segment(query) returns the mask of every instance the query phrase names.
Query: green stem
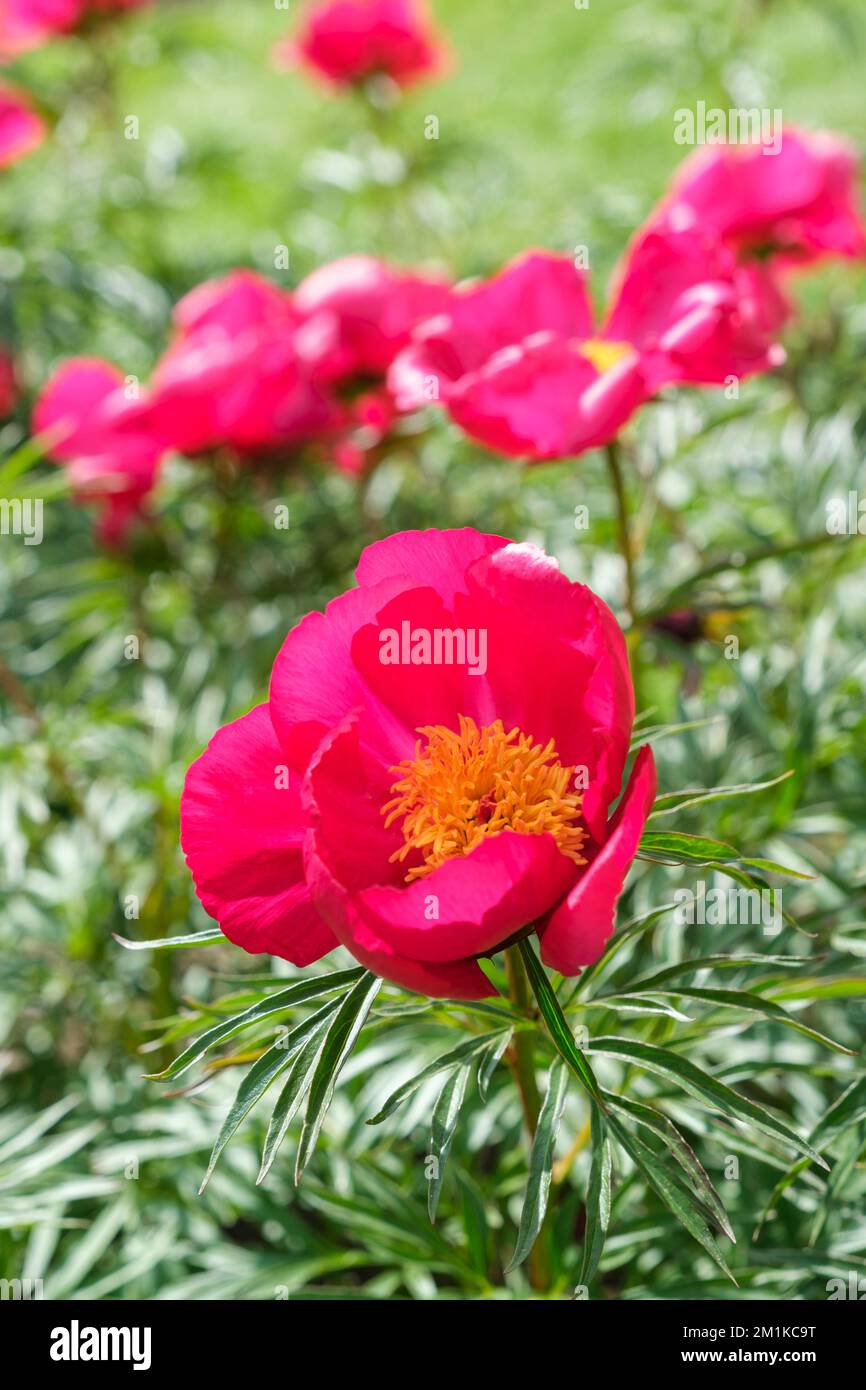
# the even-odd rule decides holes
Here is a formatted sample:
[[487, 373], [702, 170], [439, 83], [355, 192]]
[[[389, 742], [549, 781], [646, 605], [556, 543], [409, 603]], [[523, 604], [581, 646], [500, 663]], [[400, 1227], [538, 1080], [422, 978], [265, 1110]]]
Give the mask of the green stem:
[[636, 619], [636, 590], [634, 572], [634, 552], [630, 528], [627, 501], [620, 458], [620, 451], [618, 441], [614, 440], [608, 444], [606, 451], [607, 464], [616, 503], [617, 515], [618, 545], [625, 564], [626, 588], [626, 608], [633, 629]]
[[[535, 1072], [533, 1031], [518, 1030], [509, 1049], [509, 1062], [520, 1096], [527, 1128], [531, 1141], [535, 1137], [541, 1104]], [[511, 1002], [518, 1013], [528, 1017], [532, 1009], [533, 1001], [528, 979], [518, 944], [508, 948], [505, 953], [505, 962]], [[532, 1288], [539, 1292], [547, 1289], [549, 1284], [549, 1269], [545, 1241], [545, 1230], [542, 1226], [528, 1260], [529, 1277]]]
[[[510, 1051], [513, 1071], [520, 1095], [527, 1127], [531, 1137], [535, 1136], [541, 1103], [535, 1074], [533, 1033], [527, 1029], [516, 1032]], [[517, 1012], [525, 1016], [529, 1014], [531, 1006], [531, 995], [525, 970], [519, 951], [519, 947], [515, 945], [506, 950], [505, 959], [510, 998]]]

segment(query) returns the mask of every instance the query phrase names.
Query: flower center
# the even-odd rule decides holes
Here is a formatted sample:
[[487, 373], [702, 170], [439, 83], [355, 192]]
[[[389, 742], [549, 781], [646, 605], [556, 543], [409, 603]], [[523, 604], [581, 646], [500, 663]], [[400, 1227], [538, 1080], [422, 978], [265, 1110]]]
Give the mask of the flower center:
[[631, 343], [594, 338], [580, 342], [578, 346], [580, 353], [589, 360], [599, 373], [603, 373], [612, 368], [629, 355], [634, 353], [634, 348]]
[[447, 860], [470, 853], [484, 838], [508, 829], [525, 834], [552, 834], [561, 852], [578, 864], [586, 863], [579, 853], [586, 834], [578, 822], [582, 794], [572, 789], [573, 769], [559, 763], [553, 738], [544, 747], [515, 727], [507, 734], [500, 720], [480, 729], [472, 718], [460, 715], [458, 732], [439, 724], [418, 729], [428, 742], [417, 741], [415, 756], [390, 770], [399, 777], [391, 787], [392, 797], [382, 808], [387, 827], [400, 818], [405, 842], [390, 858], [401, 863], [412, 850], [421, 850], [425, 863], [408, 870], [406, 882], [425, 876]]

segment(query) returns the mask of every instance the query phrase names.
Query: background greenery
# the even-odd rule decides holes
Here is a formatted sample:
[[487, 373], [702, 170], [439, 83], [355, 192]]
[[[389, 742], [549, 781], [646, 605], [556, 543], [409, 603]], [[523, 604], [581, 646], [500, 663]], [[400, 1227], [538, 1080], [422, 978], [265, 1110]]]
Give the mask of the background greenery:
[[[364, 1125], [397, 1085], [480, 1023], [386, 988], [344, 1073], [300, 1189], [292, 1185], [293, 1129], [263, 1185], [254, 1185], [267, 1121], [256, 1110], [224, 1152], [203, 1197], [196, 1191], [240, 1074], [273, 1035], [273, 1017], [168, 1086], [141, 1077], [166, 1065], [195, 1031], [270, 993], [296, 971], [224, 946], [181, 952], [123, 951], [112, 932], [142, 941], [206, 928], [177, 845], [177, 801], [185, 769], [217, 726], [262, 698], [274, 652], [293, 621], [346, 586], [364, 540], [409, 526], [468, 524], [539, 542], [616, 606], [622, 594], [611, 503], [601, 456], [529, 470], [483, 455], [443, 422], [394, 446], [365, 491], [327, 469], [222, 483], [203, 465], [171, 464], [160, 494], [158, 531], [127, 557], [95, 550], [89, 515], [65, 498], [61, 473], [22, 448], [32, 394], [63, 355], [102, 354], [145, 377], [164, 343], [170, 304], [197, 281], [244, 263], [273, 275], [275, 245], [290, 247], [289, 285], [328, 258], [362, 250], [463, 275], [489, 271], [528, 245], [589, 249], [596, 296], [635, 226], [647, 214], [683, 152], [673, 141], [673, 110], [696, 103], [782, 107], [786, 120], [866, 138], [862, 75], [866, 20], [861, 3], [592, 2], [581, 12], [565, 0], [438, 0], [435, 11], [458, 57], [453, 77], [412, 94], [388, 125], [266, 61], [292, 17], [266, 3], [159, 3], [86, 44], [72, 39], [29, 56], [10, 70], [57, 120], [50, 143], [1, 180], [0, 325], [20, 360], [25, 390], [18, 417], [3, 428], [0, 495], [46, 498], [46, 537], [40, 548], [0, 537], [0, 934], [0, 1274], [44, 1279], [46, 1297], [529, 1297], [530, 1266], [502, 1273], [515, 1241], [528, 1169], [518, 1100], [505, 1066], [494, 1072], [486, 1105], [470, 1081], [434, 1226], [429, 1223], [424, 1159], [440, 1076], [379, 1127]], [[866, 1016], [863, 540], [826, 537], [825, 500], [862, 485], [866, 324], [862, 269], [834, 265], [803, 282], [784, 375], [745, 386], [739, 401], [687, 391], [646, 411], [627, 443], [629, 490], [640, 541], [641, 693], [648, 726], [694, 725], [658, 739], [662, 790], [792, 777], [771, 790], [666, 816], [656, 827], [705, 832], [816, 876], [784, 882], [784, 905], [803, 926], [768, 941], [747, 926], [682, 929], [663, 911], [619, 953], [603, 986], [609, 994], [672, 963], [725, 951], [809, 957], [802, 965], [726, 968], [685, 982], [755, 990], [859, 1054]], [[862, 1101], [830, 1143], [831, 1176], [805, 1168], [760, 1221], [793, 1152], [714, 1115], [664, 1077], [599, 1057], [605, 1085], [659, 1104], [689, 1136], [726, 1205], [738, 1245], [723, 1244], [738, 1290], [690, 1240], [640, 1172], [618, 1156], [611, 1227], [592, 1297], [826, 1297], [828, 1278], [866, 1275]], [[659, 1012], [589, 1009], [569, 1022], [666, 1046], [809, 1135], [862, 1065], [746, 1010], [653, 997]], [[565, 1102], [545, 1240], [545, 1289], [565, 1296], [580, 1276], [589, 1154], [584, 1097], [573, 1087]], [[659, 909], [709, 871], [638, 864], [621, 921]], [[711, 615], [709, 637], [684, 648], [651, 626], [654, 616], [685, 605]], [[273, 502], [289, 503], [290, 530], [274, 531]], [[725, 660], [719, 636], [740, 637], [740, 660]], [[440, 118], [440, 140], [423, 139], [428, 115]], [[123, 138], [126, 116], [140, 118], [140, 139]], [[140, 660], [124, 659], [128, 635], [140, 637]], [[590, 530], [575, 529], [575, 507], [589, 507]]]

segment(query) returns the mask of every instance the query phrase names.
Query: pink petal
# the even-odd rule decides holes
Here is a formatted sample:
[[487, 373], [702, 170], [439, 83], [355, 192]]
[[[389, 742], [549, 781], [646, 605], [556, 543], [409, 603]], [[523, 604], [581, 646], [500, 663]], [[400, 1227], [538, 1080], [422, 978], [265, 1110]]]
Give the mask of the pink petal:
[[414, 581], [417, 585], [434, 588], [447, 606], [451, 606], [455, 593], [468, 591], [467, 570], [474, 561], [508, 545], [508, 540], [502, 537], [485, 534], [471, 528], [449, 530], [405, 531], [375, 542], [363, 550], [356, 571], [358, 585], [369, 587], [387, 579], [402, 578]]
[[[400, 886], [376, 886], [361, 890], [353, 900], [360, 915], [384, 941], [413, 959], [442, 962], [490, 952], [537, 919], [567, 890], [579, 869], [558, 849], [551, 835], [528, 835], [505, 831], [482, 841], [469, 855], [447, 861], [428, 876]], [[428, 921], [432, 904], [439, 916]]]
[[203, 754], [188, 770], [181, 802], [181, 843], [202, 904], [231, 940], [253, 954], [270, 953], [304, 967], [336, 947], [337, 941], [313, 907], [304, 877], [302, 849], [304, 835], [297, 778], [289, 773], [287, 788], [279, 784], [284, 775], [285, 758], [274, 733], [266, 703], [218, 731]]
[[566, 975], [573, 975], [599, 958], [614, 927], [616, 905], [655, 797], [656, 777], [652, 750], [645, 746], [638, 753], [627, 788], [611, 822], [609, 837], [592, 862], [583, 872], [567, 897], [551, 914], [547, 922], [539, 931], [542, 958], [546, 965]]

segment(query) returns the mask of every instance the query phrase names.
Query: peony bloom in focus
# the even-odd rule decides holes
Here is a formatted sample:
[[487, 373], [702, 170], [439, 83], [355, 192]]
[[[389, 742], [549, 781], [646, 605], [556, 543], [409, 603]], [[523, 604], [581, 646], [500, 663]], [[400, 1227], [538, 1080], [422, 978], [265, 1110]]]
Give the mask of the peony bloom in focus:
[[465, 433], [495, 451], [536, 460], [563, 458], [610, 442], [640, 405], [664, 386], [685, 383], [717, 384], [777, 366], [785, 356], [770, 336], [774, 325], [763, 286], [736, 264], [732, 253], [711, 237], [692, 231], [649, 230], [629, 248], [607, 320], [596, 330], [585, 277], [568, 258], [545, 252], [525, 253], [489, 281], [454, 291], [447, 311], [419, 327], [390, 370], [389, 383], [401, 410], [441, 401]]
[[8, 60], [48, 42], [56, 37], [77, 30], [92, 17], [120, 12], [149, 4], [152, 0], [0, 0], [0, 60]]
[[680, 226], [690, 223], [716, 232], [745, 262], [756, 261], [781, 269], [804, 265], [826, 256], [862, 257], [866, 252], [866, 229], [857, 202], [858, 158], [850, 144], [829, 132], [808, 132], [786, 127], [778, 154], [766, 153], [760, 145], [715, 146], [695, 152], [682, 166], [655, 220], [674, 217]]
[[342, 943], [364, 966], [401, 986], [436, 997], [478, 998], [495, 992], [477, 962], [533, 928], [539, 935], [543, 960], [569, 976], [598, 958], [613, 928], [615, 908], [656, 792], [652, 751], [641, 748], [622, 794], [635, 704], [623, 637], [609, 609], [586, 587], [569, 581], [538, 548], [467, 530], [398, 533], [365, 549], [357, 570], [358, 585], [292, 629], [274, 663], [268, 701], [219, 731], [188, 772], [181, 804], [181, 841], [201, 902], [231, 940], [253, 953], [269, 953], [306, 966]]
[[26, 98], [15, 89], [0, 83], [0, 168], [7, 167], [28, 154], [42, 143], [45, 137], [45, 124], [32, 108]]
[[155, 485], [159, 463], [164, 450], [158, 440], [129, 426], [129, 418], [138, 405], [127, 397], [123, 374], [110, 364], [99, 359], [76, 358], [63, 365], [44, 388], [34, 408], [33, 427], [36, 433], [49, 433], [48, 455], [66, 468], [78, 500], [100, 506], [98, 534], [106, 546], [123, 546], [134, 523], [145, 513], [148, 496]]
[[154, 372], [151, 394], [129, 418], [134, 428], [159, 437], [166, 446], [191, 455], [225, 446], [244, 456], [294, 447], [337, 426], [340, 416], [336, 405], [314, 376], [314, 368], [331, 346], [336, 327], [324, 319], [306, 326], [289, 293], [252, 271], [242, 270], [199, 286], [178, 303], [174, 312], [175, 338]]
[[379, 76], [386, 76], [400, 87], [407, 87], [422, 79], [438, 76], [446, 65], [446, 50], [432, 27], [420, 0], [325, 0], [307, 10], [299, 35], [278, 45], [274, 53], [280, 66], [293, 67], [301, 63], [334, 87], [343, 88]]

